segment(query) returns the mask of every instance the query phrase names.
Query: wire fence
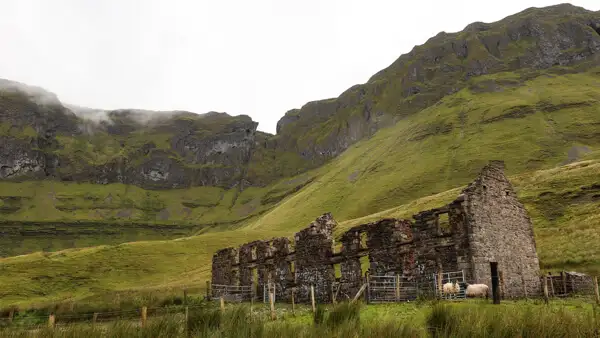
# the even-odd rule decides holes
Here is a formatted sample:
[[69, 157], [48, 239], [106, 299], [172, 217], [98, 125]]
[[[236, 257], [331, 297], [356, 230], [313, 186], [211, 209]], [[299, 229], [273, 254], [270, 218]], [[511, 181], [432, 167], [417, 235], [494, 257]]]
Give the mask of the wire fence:
[[[148, 317], [158, 317], [171, 314], [179, 314], [184, 315], [187, 311], [208, 306], [206, 301], [191, 298], [187, 299], [187, 291], [183, 290], [183, 302], [177, 305], [172, 304], [165, 306], [140, 307], [113, 311], [92, 311], [79, 313], [57, 312], [37, 314], [16, 309], [5, 309], [0, 311], [0, 327], [38, 328], [50, 325], [55, 326], [62, 326], [73, 323], [104, 324], [117, 321], [131, 321], [141, 323]], [[360, 297], [369, 304], [415, 301], [420, 298], [434, 298], [446, 300], [462, 300], [467, 297], [464, 286], [469, 282], [462, 271], [453, 271], [427, 275], [415, 280], [402, 275], [374, 275], [365, 279], [366, 290]], [[524, 285], [525, 296], [513, 297], [503, 291], [503, 284], [499, 286], [502, 299], [525, 298], [543, 298], [547, 299], [577, 297], [582, 296], [595, 298], [596, 302], [600, 303], [597, 278], [577, 273], [563, 273], [556, 275], [548, 275], [540, 277], [542, 288], [533, 290]], [[290, 303], [290, 297], [277, 297], [283, 290], [276, 289], [282, 285], [267, 282], [263, 287], [260, 297], [253, 286], [227, 285], [212, 285], [203, 298], [213, 302], [241, 303], [243, 302], [264, 303], [264, 308], [268, 309], [270, 301], [269, 294], [273, 296], [272, 303]], [[340, 289], [347, 289], [339, 281], [332, 284], [332, 291], [339, 301], [350, 300], [356, 296], [349, 293], [346, 298], [341, 296]], [[446, 292], [443, 285], [448, 283], [461, 285], [459, 292]]]
[[560, 273], [562, 274], [555, 275], [549, 274], [548, 276], [544, 276], [548, 287], [548, 293], [550, 297], [565, 297], [577, 295], [588, 295], [594, 293], [594, 278], [589, 276], [577, 273]]

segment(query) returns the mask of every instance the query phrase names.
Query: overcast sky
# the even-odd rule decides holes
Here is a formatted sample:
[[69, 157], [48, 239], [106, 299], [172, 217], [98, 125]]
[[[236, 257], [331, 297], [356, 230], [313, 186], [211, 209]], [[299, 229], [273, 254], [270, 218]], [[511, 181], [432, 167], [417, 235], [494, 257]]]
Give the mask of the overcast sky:
[[[399, 1], [393, 0], [154, 0], [0, 0], [0, 77], [43, 87], [57, 94], [63, 102], [103, 109], [132, 108], [159, 110], [185, 110], [201, 113], [213, 110], [227, 112], [233, 115], [247, 114], [260, 123], [258, 129], [274, 133], [277, 120], [289, 109], [298, 108], [309, 101], [337, 96], [352, 85], [365, 82], [372, 75], [440, 31], [457, 32], [473, 21], [493, 22], [529, 7], [541, 7], [561, 2], [546, 0], [506, 0], [502, 1], [460, 0]], [[592, 10], [600, 10], [600, 0], [579, 0], [571, 3]]]

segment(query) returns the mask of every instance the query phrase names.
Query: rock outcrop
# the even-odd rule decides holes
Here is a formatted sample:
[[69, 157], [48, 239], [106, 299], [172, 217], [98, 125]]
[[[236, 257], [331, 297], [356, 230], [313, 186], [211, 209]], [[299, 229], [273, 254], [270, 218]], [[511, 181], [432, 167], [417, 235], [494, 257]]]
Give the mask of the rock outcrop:
[[147, 112], [135, 110], [123, 110], [104, 112], [104, 119], [92, 121], [90, 115], [65, 107], [52, 93], [4, 80], [0, 92], [0, 179], [17, 180], [51, 178], [67, 181], [91, 182], [100, 184], [115, 183], [131, 184], [152, 189], [178, 188], [201, 185], [230, 187], [239, 183], [249, 162], [257, 124], [245, 115], [233, 117], [227, 114], [212, 112], [202, 115], [185, 112]]
[[[63, 105], [55, 95], [42, 89], [4, 80], [0, 80], [0, 180], [18, 180], [50, 178], [67, 181], [83, 181], [103, 184], [117, 182], [153, 189], [179, 188], [199, 185], [225, 187], [254, 185], [262, 186], [319, 166], [341, 153], [353, 144], [383, 128], [433, 105], [445, 96], [467, 87], [476, 93], [497, 90], [495, 82], [474, 84], [468, 79], [487, 74], [512, 71], [516, 85], [545, 73], [560, 73], [577, 72], [600, 65], [600, 13], [565, 4], [543, 8], [532, 8], [494, 23], [472, 23], [459, 33], [441, 33], [399, 58], [387, 68], [374, 75], [367, 83], [351, 87], [337, 98], [310, 102], [299, 109], [290, 110], [277, 123], [277, 136], [256, 132], [257, 124], [248, 115], [235, 116], [212, 112], [201, 115], [183, 111], [151, 113], [137, 110], [101, 111]], [[448, 131], [448, 126], [432, 125], [436, 132]]]
[[468, 79], [477, 76], [502, 72], [516, 72], [520, 82], [529, 79], [552, 67], [558, 72], [569, 72], [600, 64], [598, 56], [600, 49], [600, 14], [567, 4], [542, 8], [531, 8], [491, 24], [478, 22], [468, 25], [463, 31], [456, 33], [442, 32], [398, 59], [388, 67], [376, 74], [365, 84], [353, 86], [337, 98], [311, 102], [299, 109], [289, 110], [277, 125], [277, 133], [281, 140], [279, 144], [288, 149], [295, 149], [301, 156], [317, 166], [337, 155], [362, 138], [370, 136], [378, 130], [434, 104], [446, 95], [454, 93], [467, 86]]

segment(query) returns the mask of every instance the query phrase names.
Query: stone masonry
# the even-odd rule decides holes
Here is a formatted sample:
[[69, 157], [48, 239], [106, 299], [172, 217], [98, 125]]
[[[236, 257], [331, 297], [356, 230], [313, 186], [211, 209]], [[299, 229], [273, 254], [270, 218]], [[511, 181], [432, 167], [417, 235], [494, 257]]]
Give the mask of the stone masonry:
[[237, 284], [236, 276], [234, 267], [236, 264], [236, 249], [230, 247], [230, 248], [221, 249], [215, 253], [213, 257], [212, 268], [212, 285], [230, 285]]
[[289, 300], [290, 295], [288, 291], [290, 285], [294, 284], [294, 278], [292, 274], [291, 262], [288, 261], [287, 258], [290, 252], [289, 248], [290, 246], [290, 239], [283, 237], [281, 238], [277, 238], [272, 241], [273, 251], [272, 253], [274, 270], [274, 274], [272, 282], [275, 284], [276, 299], [281, 300]]
[[[340, 253], [333, 253], [333, 233], [337, 224], [329, 212], [324, 214], [294, 236], [294, 251], [288, 238], [278, 238], [267, 241], [254, 241], [241, 246], [238, 250], [231, 248], [222, 249], [213, 256], [213, 284], [256, 285], [256, 293], [260, 298], [265, 284], [270, 283], [274, 284], [277, 300], [289, 301], [291, 294], [291, 289], [295, 287], [295, 302], [310, 303], [310, 288], [314, 287], [316, 300], [321, 303], [330, 302], [335, 294], [341, 299], [352, 298], [366, 281], [360, 258], [368, 255], [370, 275], [400, 275], [406, 280], [424, 280], [439, 272], [462, 271], [469, 283], [484, 283], [491, 286], [490, 263], [496, 262], [503, 278], [505, 296], [519, 297], [524, 295], [523, 285], [529, 294], [537, 294], [541, 291], [540, 272], [532, 223], [524, 207], [518, 200], [512, 186], [504, 174], [504, 162], [491, 160], [482, 170], [478, 178], [465, 188], [453, 202], [435, 209], [420, 212], [413, 216], [413, 221], [390, 218], [356, 226], [341, 234], [340, 239], [342, 246]], [[341, 278], [336, 282], [334, 264], [340, 264]], [[257, 281], [254, 280], [253, 268], [257, 268]], [[239, 251], [239, 264], [234, 260]], [[235, 270], [239, 269], [239, 279]]]
[[536, 292], [541, 288], [539, 264], [532, 223], [525, 208], [518, 200], [512, 186], [504, 174], [504, 163], [499, 161], [493, 161], [482, 170], [478, 178], [463, 191], [466, 200], [462, 202], [466, 215], [466, 221], [469, 225], [469, 239], [472, 270], [472, 279], [476, 282], [491, 284], [489, 262], [498, 262], [499, 269], [504, 275], [505, 288], [509, 290], [511, 295], [522, 296], [522, 282], [525, 281], [528, 292], [532, 293]]
[[299, 302], [310, 302], [311, 285], [314, 287], [315, 298], [322, 302], [330, 302], [332, 298], [332, 285], [335, 279], [335, 271], [333, 266], [330, 261], [333, 255], [333, 230], [337, 224], [331, 215], [327, 213], [318, 218], [307, 227], [299, 232], [295, 236], [295, 274], [297, 291], [296, 294]]

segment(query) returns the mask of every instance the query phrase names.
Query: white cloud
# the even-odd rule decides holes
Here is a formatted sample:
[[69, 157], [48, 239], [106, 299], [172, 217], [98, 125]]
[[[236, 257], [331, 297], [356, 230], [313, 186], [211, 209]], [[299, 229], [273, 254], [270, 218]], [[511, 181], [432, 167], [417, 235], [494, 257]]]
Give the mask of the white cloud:
[[39, 104], [51, 105], [52, 104], [61, 104], [61, 103], [57, 96], [53, 93], [47, 91], [41, 87], [29, 85], [27, 84], [0, 78], [0, 90], [7, 92], [12, 92], [25, 94], [33, 100]]
[[[301, 106], [308, 101], [336, 96], [352, 85], [364, 82], [372, 75], [392, 62], [399, 56], [441, 31], [457, 32], [473, 21], [492, 22], [529, 7], [540, 7], [559, 3], [558, 1], [534, 0], [487, 2], [472, 0], [443, 1], [323, 0], [290, 1], [274, 0], [237, 1], [229, 0], [102, 0], [0, 0], [0, 77], [43, 87], [57, 94], [63, 102], [104, 109], [135, 108], [154, 110], [184, 110], [196, 112], [225, 111], [233, 115], [246, 114], [260, 122], [259, 129], [274, 132], [276, 122], [287, 110]], [[579, 0], [571, 3], [593, 10], [600, 10], [598, 0]]]

